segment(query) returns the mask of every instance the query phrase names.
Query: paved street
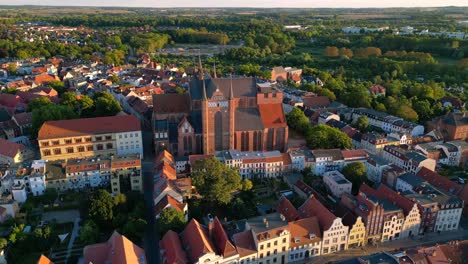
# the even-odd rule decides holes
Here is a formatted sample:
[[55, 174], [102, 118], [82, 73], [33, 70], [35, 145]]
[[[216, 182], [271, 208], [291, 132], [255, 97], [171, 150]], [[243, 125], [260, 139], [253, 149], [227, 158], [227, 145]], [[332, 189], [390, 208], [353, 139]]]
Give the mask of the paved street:
[[72, 231], [68, 246], [67, 247], [67, 253], [66, 257], [67, 263], [71, 255], [72, 250], [75, 240], [78, 235], [79, 230], [80, 228], [79, 224], [81, 219], [80, 218], [76, 218], [74, 222], [74, 224], [73, 231]]
[[427, 246], [434, 245], [438, 243], [444, 243], [453, 240], [461, 240], [468, 239], [468, 230], [461, 230], [446, 232], [440, 234], [436, 233], [432, 233], [427, 235], [420, 240], [418, 239], [410, 239], [398, 240], [382, 243], [377, 246], [368, 246], [363, 249], [359, 248], [355, 249], [351, 249], [344, 251], [324, 256], [320, 256], [309, 260], [304, 263], [312, 263], [317, 264], [326, 263], [334, 261], [343, 260], [355, 257], [366, 255], [384, 251], [390, 251], [409, 248], [417, 246], [421, 246], [425, 245]]
[[155, 156], [153, 152], [152, 141], [152, 135], [151, 128], [146, 128], [143, 132], [144, 154], [144, 159], [142, 164], [142, 168], [144, 189], [144, 196], [146, 208], [147, 227], [144, 238], [144, 247], [147, 259], [147, 263], [152, 264], [157, 264], [160, 262], [159, 253], [159, 236], [157, 231], [155, 227], [155, 218], [154, 214], [152, 197], [153, 195], [153, 178], [154, 160]]

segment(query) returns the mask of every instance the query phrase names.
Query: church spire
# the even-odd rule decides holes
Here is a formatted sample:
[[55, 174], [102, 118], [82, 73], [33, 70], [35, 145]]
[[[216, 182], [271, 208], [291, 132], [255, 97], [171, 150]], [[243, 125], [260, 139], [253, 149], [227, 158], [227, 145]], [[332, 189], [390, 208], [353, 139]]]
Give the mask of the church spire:
[[203, 94], [202, 100], [205, 101], [207, 100], [206, 88], [206, 84], [204, 79], [202, 79], [203, 91], [202, 90]]
[[216, 79], [217, 77], [216, 67], [216, 63], [214, 61], [213, 70], [213, 78]]
[[198, 68], [199, 80], [204, 80], [204, 73], [201, 59], [200, 50], [199, 52], [199, 56], [198, 56], [199, 58], [198, 65], [199, 63]]
[[230, 76], [230, 99], [233, 100], [234, 98], [233, 88], [232, 77], [232, 73]]

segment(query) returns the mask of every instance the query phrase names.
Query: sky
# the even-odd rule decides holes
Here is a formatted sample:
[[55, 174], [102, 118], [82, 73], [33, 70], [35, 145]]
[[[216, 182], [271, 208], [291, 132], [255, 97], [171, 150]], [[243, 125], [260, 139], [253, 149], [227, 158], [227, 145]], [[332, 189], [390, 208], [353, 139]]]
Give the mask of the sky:
[[376, 0], [284, 0], [193, 0], [97, 0], [80, 0], [68, 1], [46, 0], [0, 0], [0, 5], [49, 5], [72, 6], [114, 6], [137, 7], [231, 7], [253, 7], [257, 8], [280, 7], [291, 8], [289, 7], [306, 8], [318, 8], [322, 7], [343, 8], [381, 7], [425, 7], [448, 6], [468, 6], [468, 0]]

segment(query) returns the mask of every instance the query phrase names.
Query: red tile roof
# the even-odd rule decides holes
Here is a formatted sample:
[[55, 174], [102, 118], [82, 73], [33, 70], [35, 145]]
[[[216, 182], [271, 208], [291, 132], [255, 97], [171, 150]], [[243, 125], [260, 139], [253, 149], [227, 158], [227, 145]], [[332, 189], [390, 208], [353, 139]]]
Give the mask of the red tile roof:
[[154, 211], [155, 209], [155, 214], [158, 215], [166, 208], [171, 207], [180, 212], [184, 212], [185, 204], [181, 203], [170, 195], [165, 195], [156, 205]]
[[452, 194], [457, 195], [462, 191], [463, 187], [463, 186], [456, 183], [445, 177], [441, 175], [436, 172], [430, 170], [425, 167], [423, 167], [415, 174], [419, 177], [424, 180], [425, 180], [437, 188], [439, 188]]
[[87, 135], [109, 133], [115, 133], [135, 131], [141, 131], [140, 121], [134, 116], [130, 115], [128, 116], [112, 116], [108, 117], [86, 118], [69, 120], [47, 121], [43, 124], [38, 134], [38, 140], [55, 138]]
[[134, 244], [124, 236], [116, 232], [114, 232], [108, 241], [103, 243], [95, 244], [86, 246], [83, 250], [84, 259], [84, 263], [103, 264], [111, 263], [114, 264], [125, 264], [129, 263], [140, 264], [146, 263], [146, 259], [144, 250]]
[[26, 105], [24, 100], [20, 97], [16, 95], [11, 94], [1, 93], [0, 96], [0, 105], [2, 105], [8, 107], [25, 107]]
[[327, 107], [330, 105], [330, 101], [328, 97], [326, 96], [307, 96], [302, 98], [303, 100], [304, 106], [308, 108], [314, 108]]
[[7, 156], [7, 157], [14, 158], [20, 150], [23, 150], [27, 148], [23, 145], [11, 142], [2, 138], [0, 138], [0, 155]]
[[287, 221], [292, 221], [296, 220], [300, 217], [299, 213], [292, 203], [284, 196], [281, 196], [278, 204], [276, 207], [276, 211], [281, 214], [285, 217]]
[[350, 160], [363, 158], [367, 158], [368, 156], [366, 152], [362, 150], [344, 150], [341, 152], [344, 159], [346, 160]]
[[311, 217], [289, 222], [290, 238], [290, 248], [293, 248], [314, 243], [321, 241], [321, 233], [318, 218], [316, 217]]
[[[362, 184], [359, 191], [367, 195], [371, 195], [376, 197], [380, 199], [385, 199], [399, 207], [404, 211], [407, 216], [414, 206], [415, 202], [408, 198], [392, 190], [388, 187], [381, 183], [377, 189], [372, 188], [366, 184]], [[417, 206], [421, 209], [419, 205]]]
[[260, 104], [259, 106], [259, 110], [264, 127], [267, 128], [284, 127], [286, 126], [286, 122], [282, 106], [282, 104]]
[[38, 261], [37, 260], [37, 264], [54, 264], [54, 262], [53, 262], [45, 256], [41, 254], [41, 255]]
[[336, 218], [336, 216], [331, 213], [322, 203], [319, 202], [315, 196], [311, 196], [304, 204], [299, 207], [299, 211], [302, 217], [305, 218], [312, 217], [316, 216], [318, 218], [321, 229], [324, 231], [328, 230], [331, 226]]
[[237, 254], [237, 251], [233, 244], [229, 241], [227, 234], [218, 218], [219, 217], [215, 217], [213, 224], [213, 226], [212, 237], [215, 244], [221, 255], [225, 258], [227, 258], [233, 256]]
[[41, 74], [34, 76], [34, 83], [38, 84], [38, 85], [49, 82], [56, 80], [60, 80], [59, 79], [58, 77], [54, 75], [50, 75], [47, 73], [41, 73]]
[[257, 253], [256, 246], [252, 232], [252, 230], [247, 230], [242, 232], [234, 234], [233, 236], [233, 240], [235, 244], [240, 257], [243, 257], [251, 255]]
[[187, 225], [184, 230], [182, 234], [182, 241], [185, 248], [189, 248], [188, 252], [189, 258], [192, 263], [198, 262], [198, 259], [205, 254], [210, 253], [215, 253], [215, 248], [208, 236], [207, 230], [201, 226], [199, 222], [193, 218]]
[[187, 264], [187, 256], [185, 252], [182, 247], [182, 244], [179, 237], [177, 233], [171, 230], [169, 230], [163, 237], [160, 243], [161, 251], [162, 251], [161, 256], [163, 260], [163, 264]]
[[189, 113], [191, 110], [191, 99], [189, 94], [153, 94], [153, 108], [155, 114], [172, 113]]

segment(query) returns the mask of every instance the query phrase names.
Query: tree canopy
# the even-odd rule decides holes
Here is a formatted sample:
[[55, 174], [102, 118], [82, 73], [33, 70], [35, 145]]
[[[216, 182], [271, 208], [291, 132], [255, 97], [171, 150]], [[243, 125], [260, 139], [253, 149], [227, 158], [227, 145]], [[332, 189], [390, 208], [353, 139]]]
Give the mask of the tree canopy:
[[241, 178], [237, 170], [228, 167], [223, 163], [214, 157], [197, 161], [192, 169], [192, 176], [193, 184], [206, 201], [218, 204], [226, 204], [230, 202], [234, 191], [242, 189]]

